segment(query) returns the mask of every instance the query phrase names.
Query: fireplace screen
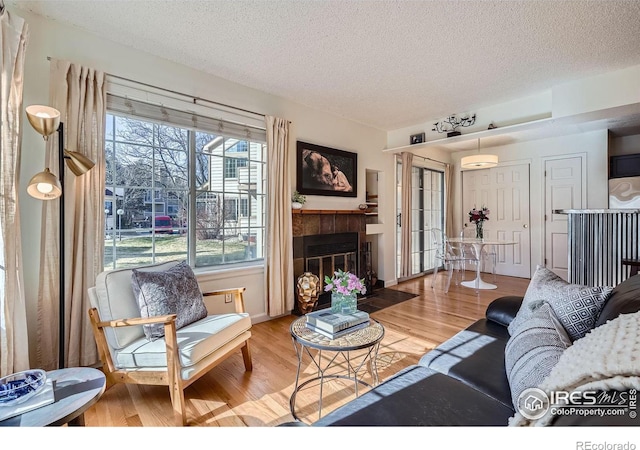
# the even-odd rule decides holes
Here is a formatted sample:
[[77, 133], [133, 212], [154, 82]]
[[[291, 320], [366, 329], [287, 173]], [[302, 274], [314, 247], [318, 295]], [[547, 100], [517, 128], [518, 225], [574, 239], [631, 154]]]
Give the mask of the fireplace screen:
[[356, 252], [350, 252], [344, 253], [307, 258], [305, 266], [307, 271], [318, 275], [321, 281], [322, 290], [324, 293], [324, 277], [327, 276], [331, 277], [335, 271], [340, 269], [344, 271], [355, 273], [357, 274], [356, 260], [357, 256]]
[[319, 298], [318, 303], [323, 304], [330, 301], [330, 293], [324, 293], [324, 280], [325, 276], [332, 277], [335, 271], [340, 270], [347, 271], [359, 275], [358, 258], [358, 254], [359, 238], [357, 233], [339, 233], [335, 234], [304, 236], [304, 270], [317, 275], [320, 280], [322, 293]]

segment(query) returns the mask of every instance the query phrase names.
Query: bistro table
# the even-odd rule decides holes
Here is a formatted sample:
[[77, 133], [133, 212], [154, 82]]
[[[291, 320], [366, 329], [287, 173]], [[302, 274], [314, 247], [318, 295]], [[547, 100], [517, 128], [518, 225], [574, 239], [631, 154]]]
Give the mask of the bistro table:
[[[474, 249], [476, 257], [480, 260], [484, 245], [514, 245], [518, 242], [510, 240], [490, 239], [482, 239], [466, 237], [453, 237], [448, 239], [448, 242], [468, 245], [472, 245]], [[460, 285], [475, 289], [497, 289], [497, 286], [493, 284], [485, 282], [481, 277], [481, 265], [478, 260], [476, 275], [476, 279], [469, 281], [463, 281]]]

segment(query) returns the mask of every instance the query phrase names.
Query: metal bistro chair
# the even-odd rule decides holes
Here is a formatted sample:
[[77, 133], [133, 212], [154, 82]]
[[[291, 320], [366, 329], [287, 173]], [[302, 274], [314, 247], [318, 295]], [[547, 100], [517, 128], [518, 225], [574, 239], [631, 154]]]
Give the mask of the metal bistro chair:
[[[462, 251], [461, 247], [453, 247], [441, 229], [433, 228], [431, 231], [432, 239], [435, 250], [435, 258], [434, 271], [432, 279], [432, 289], [434, 287], [439, 267], [442, 265], [448, 272], [446, 287], [444, 292], [448, 293], [454, 269], [458, 271], [465, 270], [466, 263], [477, 263], [478, 260], [472, 247], [471, 253]], [[476, 293], [479, 292], [477, 279], [476, 281]], [[458, 285], [458, 280], [455, 284]]]
[[[484, 245], [482, 252], [479, 259], [486, 261], [490, 264], [491, 273], [495, 282], [496, 276], [497, 250], [495, 245]], [[475, 238], [475, 229], [471, 227], [467, 227], [466, 223], [460, 234], [460, 238]], [[473, 246], [468, 244], [464, 246], [464, 251], [468, 252], [473, 250]]]

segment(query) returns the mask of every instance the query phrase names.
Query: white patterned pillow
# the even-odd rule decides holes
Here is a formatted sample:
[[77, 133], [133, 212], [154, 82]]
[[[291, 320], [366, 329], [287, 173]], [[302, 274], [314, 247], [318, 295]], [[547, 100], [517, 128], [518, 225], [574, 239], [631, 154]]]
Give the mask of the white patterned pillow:
[[520, 309], [508, 328], [510, 335], [533, 315], [536, 309], [540, 307], [544, 302], [548, 302], [557, 317], [564, 327], [570, 337], [574, 341], [584, 336], [594, 325], [597, 318], [613, 288], [608, 286], [591, 287], [582, 285], [570, 284], [548, 269], [538, 266], [536, 271], [527, 289]]
[[[203, 300], [203, 296], [191, 267], [184, 260], [164, 272], [155, 272], [133, 269], [131, 278], [133, 291], [139, 305], [141, 317], [149, 317], [176, 314], [176, 330], [207, 316], [207, 311]], [[143, 326], [145, 336], [152, 341], [164, 336], [164, 324], [151, 324]]]
[[554, 273], [541, 266], [537, 266], [536, 270], [529, 284], [520, 308], [517, 314], [508, 327], [509, 334], [513, 335], [514, 330], [530, 317], [537, 308], [540, 307], [548, 296], [550, 291], [556, 290], [560, 287], [564, 287], [567, 283]]
[[568, 334], [572, 341], [582, 338], [593, 328], [599, 315], [603, 308], [613, 288], [608, 286], [592, 287], [569, 285], [566, 289], [565, 296], [551, 297], [548, 300], [551, 307]]
[[563, 352], [572, 344], [563, 326], [555, 316], [554, 312], [547, 303], [544, 303], [531, 314], [528, 320], [520, 324], [513, 332], [505, 347], [505, 368], [511, 391], [512, 401], [516, 410], [518, 409], [518, 399], [521, 393], [527, 389], [539, 386], [558, 362]]

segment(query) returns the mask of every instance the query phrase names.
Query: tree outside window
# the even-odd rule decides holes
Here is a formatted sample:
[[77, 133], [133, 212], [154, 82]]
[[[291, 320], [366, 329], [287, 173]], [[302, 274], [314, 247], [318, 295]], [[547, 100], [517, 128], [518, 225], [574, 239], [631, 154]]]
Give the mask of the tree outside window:
[[[264, 208], [266, 196], [263, 189], [265, 176], [264, 143], [241, 140], [204, 131], [192, 130], [108, 113], [105, 144], [106, 162], [106, 187], [108, 192], [121, 192], [116, 198], [118, 209], [122, 209], [122, 241], [105, 233], [105, 269], [124, 267], [176, 259], [188, 259], [194, 266], [206, 266], [262, 259], [264, 251]], [[170, 216], [171, 229], [165, 226], [160, 229], [155, 226], [157, 216]], [[195, 243], [195, 252], [190, 252], [188, 242], [190, 237]], [[188, 212], [195, 209], [194, 219]]]

